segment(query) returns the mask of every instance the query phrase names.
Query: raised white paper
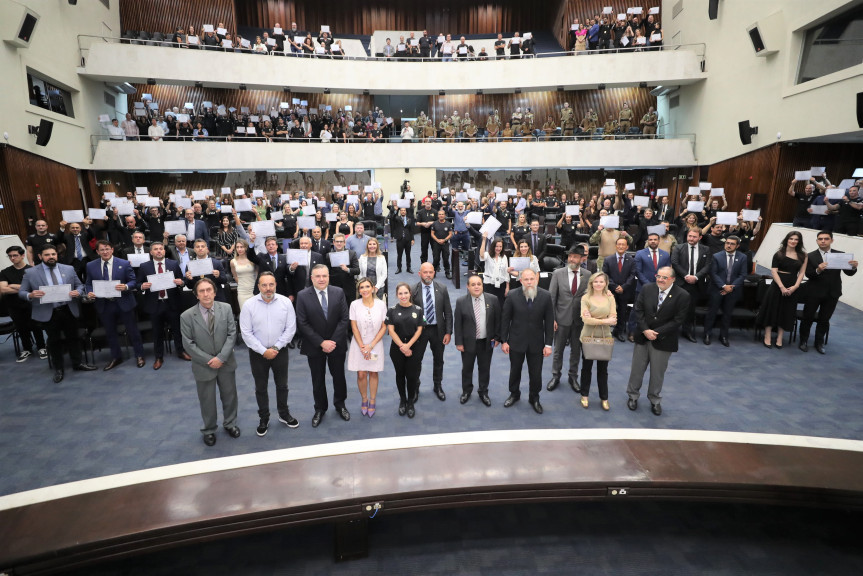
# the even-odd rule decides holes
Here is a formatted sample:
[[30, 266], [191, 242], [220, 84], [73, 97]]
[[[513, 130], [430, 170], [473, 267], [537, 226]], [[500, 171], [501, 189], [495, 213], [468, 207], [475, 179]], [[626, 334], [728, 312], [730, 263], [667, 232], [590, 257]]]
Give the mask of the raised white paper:
[[123, 200], [119, 200], [115, 202], [112, 202], [112, 206], [118, 215], [122, 216], [134, 214], [134, 203], [129, 201]]
[[650, 202], [650, 198], [646, 196], [633, 196], [633, 204], [636, 206], [644, 207], [644, 208], [648, 207]]
[[808, 182], [812, 176], [811, 170], [805, 170], [803, 171], [795, 171], [795, 175], [794, 179], [798, 181], [803, 181]]
[[761, 209], [753, 210], [744, 209], [742, 212], [742, 220], [749, 222], [755, 222], [759, 220]]
[[229, 204], [222, 204], [220, 208], [220, 212], [223, 214], [232, 214], [233, 212], [233, 206]]
[[93, 220], [103, 220], [107, 217], [107, 213], [106, 209], [96, 208], [88, 208], [88, 214], [89, 218]]
[[712, 183], [708, 182], [700, 182], [699, 185], [699, 190], [703, 191], [712, 189]]
[[568, 214], [574, 216], [578, 216], [580, 207], [577, 205], [566, 205], [565, 208], [565, 214]]
[[481, 235], [485, 234], [489, 237], [493, 236], [497, 230], [501, 227], [502, 223], [494, 217], [490, 216], [483, 224], [479, 231]]
[[608, 228], [615, 229], [619, 228], [619, 215], [608, 215], [600, 218], [600, 223], [604, 228]]
[[666, 188], [659, 188], [661, 189], [657, 189], [656, 196], [657, 198], [662, 197], [667, 197], [668, 195], [668, 189]]
[[283, 219], [283, 215], [282, 211], [272, 211], [270, 214], [270, 220], [275, 221], [281, 220]]
[[95, 280], [91, 281], [93, 292], [96, 298], [116, 298], [121, 296], [121, 292], [115, 289], [117, 285], [121, 284], [121, 282], [114, 280]]
[[324, 215], [325, 217], [326, 222], [334, 222], [338, 220], [338, 214], [334, 212], [328, 212]]
[[695, 186], [689, 186], [687, 195], [701, 196], [701, 191], [699, 187]]
[[508, 193], [500, 193], [495, 195], [495, 198], [497, 202], [502, 202], [507, 201], [509, 197]]
[[309, 251], [298, 249], [288, 249], [285, 254], [286, 258], [286, 262], [289, 266], [295, 262], [301, 266], [308, 266], [310, 259]]
[[812, 176], [817, 177], [823, 176], [824, 172], [825, 174], [826, 167], [821, 166], [823, 167], [811, 167], [810, 170]]
[[513, 257], [509, 259], [510, 268], [511, 266], [515, 271], [520, 272], [530, 267], [530, 262], [532, 260], [528, 257]]
[[79, 223], [83, 222], [85, 218], [83, 210], [62, 210], [62, 219], [68, 223]]
[[193, 259], [188, 262], [186, 270], [194, 277], [202, 276], [213, 273], [213, 265], [212, 258], [205, 258], [203, 259]]
[[250, 199], [237, 198], [234, 202], [234, 206], [237, 211], [240, 212], [248, 211], [252, 211], [253, 209], [252, 203]]
[[616, 194], [616, 187], [614, 186], [603, 186], [601, 189], [601, 194], [605, 196], [614, 195]]
[[150, 254], [142, 254], [132, 253], [127, 256], [128, 261], [129, 261], [133, 268], [138, 268], [142, 263], [151, 260]]
[[630, 44], [630, 41], [628, 37], [624, 36], [623, 35], [620, 42], [622, 46], [626, 46]]
[[604, 185], [605, 186], [615, 186], [615, 179], [606, 179]]
[[316, 225], [314, 216], [302, 216], [297, 218], [297, 223], [298, 229], [303, 230], [308, 230], [313, 229]]
[[710, 196], [713, 197], [720, 197], [724, 195], [724, 188], [712, 188], [711, 191]]
[[812, 205], [810, 208], [810, 213], [813, 215], [826, 215], [828, 211], [828, 207], [825, 205]]
[[704, 201], [687, 201], [687, 211], [697, 213], [701, 212], [704, 208]]
[[845, 189], [837, 188], [833, 188], [831, 189], [827, 189], [825, 193], [826, 198], [830, 200], [838, 200], [844, 198], [846, 193]]
[[483, 213], [480, 211], [474, 211], [468, 213], [465, 217], [465, 222], [468, 224], [477, 224], [481, 225], [483, 222]]
[[648, 234], [656, 234], [661, 237], [665, 235], [667, 231], [665, 224], [658, 224], [647, 227]]
[[733, 212], [717, 212], [716, 219], [716, 224], [729, 225], [737, 225], [737, 213]]
[[467, 193], [465, 192], [457, 192], [455, 196], [456, 203], [457, 202], [465, 202], [467, 201], [469, 197]]
[[337, 252], [332, 251], [328, 254], [330, 262], [330, 267], [338, 267], [342, 265], [349, 265], [350, 261], [350, 254], [346, 249], [341, 251]]
[[854, 256], [853, 253], [837, 253], [831, 252], [824, 255], [823, 257], [828, 269], [850, 270], [852, 267], [849, 262], [854, 260]]
[[185, 234], [187, 230], [186, 221], [184, 220], [170, 220], [164, 222], [164, 228], [166, 232], [170, 235]]

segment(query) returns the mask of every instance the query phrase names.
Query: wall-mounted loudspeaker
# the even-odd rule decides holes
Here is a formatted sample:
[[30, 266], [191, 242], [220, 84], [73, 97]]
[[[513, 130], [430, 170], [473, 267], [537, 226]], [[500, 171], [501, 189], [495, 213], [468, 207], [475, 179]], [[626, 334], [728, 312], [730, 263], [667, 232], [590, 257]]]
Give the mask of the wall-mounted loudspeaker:
[[50, 140], [53, 128], [53, 122], [42, 118], [38, 127], [34, 126], [29, 126], [29, 132], [36, 135], [36, 144], [40, 146], [46, 146]]
[[39, 20], [39, 15], [34, 11], [22, 5], [14, 3], [10, 3], [9, 7], [9, 20], [10, 26], [4, 30], [16, 35], [13, 37], [6, 37], [4, 33], [3, 40], [7, 43], [20, 48], [25, 48], [29, 47], [36, 26]]
[[743, 145], [751, 144], [752, 140], [750, 136], [758, 134], [758, 128], [750, 125], [750, 122], [747, 120], [739, 122], [739, 134], [740, 140]]
[[709, 0], [708, 10], [709, 20], [716, 20], [718, 17], [718, 10], [719, 0]]

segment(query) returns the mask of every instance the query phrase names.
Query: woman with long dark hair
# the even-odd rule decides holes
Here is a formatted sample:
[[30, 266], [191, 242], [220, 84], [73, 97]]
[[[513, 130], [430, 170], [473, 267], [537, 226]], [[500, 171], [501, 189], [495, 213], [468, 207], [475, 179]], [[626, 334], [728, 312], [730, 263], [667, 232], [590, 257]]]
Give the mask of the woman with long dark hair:
[[782, 349], [784, 333], [793, 328], [796, 317], [799, 294], [798, 290], [805, 274], [808, 256], [804, 248], [802, 234], [797, 231], [790, 231], [781, 243], [779, 249], [773, 256], [771, 267], [772, 282], [768, 290], [756, 320], [757, 325], [764, 328], [764, 346], [772, 349], [772, 330], [776, 329], [776, 349]]

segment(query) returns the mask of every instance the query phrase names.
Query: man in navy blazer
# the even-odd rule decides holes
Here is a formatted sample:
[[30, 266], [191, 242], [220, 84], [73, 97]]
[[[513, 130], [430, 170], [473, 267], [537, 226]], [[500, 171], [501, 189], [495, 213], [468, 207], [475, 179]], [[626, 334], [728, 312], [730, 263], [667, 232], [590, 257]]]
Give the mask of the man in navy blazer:
[[[170, 326], [178, 357], [190, 360], [190, 356], [184, 352], [180, 323], [180, 315], [182, 311], [180, 292], [184, 284], [179, 265], [176, 261], [165, 258], [165, 248], [163, 242], [153, 242], [150, 247], [151, 260], [144, 262], [139, 266], [137, 274], [137, 281], [141, 291], [142, 310], [150, 316], [153, 332], [155, 361], [152, 369], [157, 370], [163, 365], [164, 349], [164, 328], [166, 323]], [[173, 273], [175, 288], [155, 291], [151, 290], [151, 284], [148, 280], [148, 276], [162, 273]]]
[[713, 262], [713, 258], [707, 246], [701, 242], [701, 230], [696, 228], [688, 231], [686, 238], [687, 242], [674, 248], [671, 257], [671, 264], [676, 276], [675, 283], [688, 293], [690, 297], [686, 320], [682, 328], [683, 335], [691, 342], [697, 343], [694, 330], [695, 307], [699, 301], [704, 299], [711, 278], [710, 271]]
[[[272, 273], [276, 281], [276, 293], [286, 297], [290, 297], [293, 301], [295, 293], [292, 284], [292, 280], [288, 273], [288, 268], [285, 255], [278, 253], [278, 240], [274, 237], [270, 237], [265, 240], [265, 245], [267, 252], [263, 254], [258, 254], [252, 246], [247, 252], [247, 258], [254, 264], [258, 266], [259, 274], [259, 278], [262, 272], [268, 271]], [[256, 278], [256, 281], [253, 293], [258, 294], [259, 290]]]
[[[62, 340], [64, 336], [68, 347], [73, 369], [77, 371], [91, 371], [97, 368], [82, 361], [82, 353], [78, 331], [78, 319], [80, 315], [79, 299], [82, 295], [83, 285], [72, 266], [57, 263], [57, 252], [55, 244], [46, 244], [42, 247], [40, 263], [26, 270], [19, 289], [19, 297], [31, 303], [31, 318], [45, 329], [47, 336], [47, 350], [50, 355], [55, 372], [53, 381], [58, 384], [64, 377]], [[39, 287], [67, 284], [72, 288], [69, 294], [71, 300], [67, 302], [43, 304], [38, 300], [46, 294]]]
[[[635, 260], [635, 268], [636, 280], [635, 297], [637, 297], [644, 285], [654, 282], [658, 270], [663, 267], [670, 266], [671, 262], [669, 253], [659, 248], [659, 244], [660, 238], [658, 234], [648, 234], [646, 247], [636, 253]], [[628, 340], [634, 343], [634, 336], [636, 329], [636, 319], [634, 314], [630, 314], [628, 325]]]
[[[137, 286], [134, 270], [129, 262], [115, 257], [113, 245], [104, 239], [97, 242], [97, 252], [100, 258], [86, 264], [86, 288], [88, 299], [95, 299], [95, 306], [106, 333], [106, 338], [111, 349], [112, 359], [102, 370], [109, 371], [123, 362], [117, 330], [117, 322], [122, 322], [131, 341], [136, 355], [136, 361], [139, 368], [144, 366], [144, 355], [143, 346], [135, 315], [136, 301], [131, 291]], [[93, 291], [93, 280], [109, 280], [113, 282], [118, 297], [108, 298], [97, 298]]]
[[349, 309], [342, 289], [329, 285], [329, 268], [324, 264], [318, 264], [311, 268], [312, 286], [301, 290], [296, 296], [296, 309], [297, 325], [303, 340], [301, 351], [307, 358], [312, 378], [315, 412], [312, 422], [312, 427], [317, 427], [321, 422], [328, 407], [326, 384], [326, 369], [328, 365], [333, 383], [333, 403], [338, 413], [344, 421], [350, 421], [350, 414], [345, 405], [347, 390], [345, 374], [345, 363], [347, 348], [347, 333], [349, 322]]
[[711, 271], [711, 279], [708, 291], [710, 303], [704, 326], [704, 344], [709, 345], [718, 310], [721, 308], [723, 313], [720, 326], [720, 341], [723, 346], [729, 347], [728, 335], [734, 306], [742, 295], [743, 284], [747, 273], [747, 256], [737, 251], [740, 241], [738, 236], [732, 235], [725, 240], [724, 251], [713, 254], [713, 263]]
[[299, 249], [308, 251], [309, 257], [309, 261], [308, 265], [301, 265], [295, 262], [288, 267], [289, 283], [288, 297], [296, 304], [296, 295], [311, 285], [310, 271], [319, 264], [324, 264], [324, 257], [321, 253], [317, 252], [312, 249], [312, 239], [308, 237], [301, 237], [299, 244]]
[[188, 242], [192, 242], [193, 240], [204, 239], [209, 243], [210, 239], [209, 231], [206, 224], [203, 220], [196, 219], [194, 210], [190, 208], [184, 211], [184, 223], [186, 226], [186, 237]]
[[609, 289], [614, 296], [616, 304], [618, 322], [613, 334], [622, 343], [625, 339], [626, 315], [629, 309], [627, 305], [633, 301], [637, 279], [636, 280], [635, 260], [633, 256], [627, 253], [629, 246], [629, 241], [624, 237], [619, 237], [616, 242], [614, 255], [606, 257], [603, 262], [602, 271], [609, 277]]
[[[216, 286], [216, 300], [222, 302], [229, 303], [225, 292], [228, 281], [228, 277], [221, 261], [214, 258], [212, 260], [213, 272], [202, 276], [193, 277], [187, 266], [187, 270], [184, 278], [186, 287], [192, 290], [199, 279], [206, 277], [213, 281]], [[199, 239], [194, 242], [194, 260], [200, 260], [210, 258], [208, 243], [202, 239]]]

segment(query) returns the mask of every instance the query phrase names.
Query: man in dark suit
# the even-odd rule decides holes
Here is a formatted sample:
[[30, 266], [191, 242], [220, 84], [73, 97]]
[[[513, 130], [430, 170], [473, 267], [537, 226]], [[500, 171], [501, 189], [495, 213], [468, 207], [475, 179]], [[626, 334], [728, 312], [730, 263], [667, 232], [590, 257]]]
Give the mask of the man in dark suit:
[[325, 257], [332, 249], [332, 244], [327, 240], [322, 238], [322, 231], [320, 227], [316, 225], [311, 232], [311, 250]]
[[[419, 363], [423, 361], [427, 348], [431, 348], [433, 356], [433, 381], [435, 394], [442, 402], [447, 398], [442, 388], [445, 346], [449, 344], [453, 328], [452, 308], [447, 288], [434, 280], [436, 270], [431, 262], [425, 262], [420, 267], [420, 281], [412, 289], [411, 294], [413, 303], [423, 309], [425, 320], [423, 331], [418, 342]], [[419, 385], [413, 403], [417, 401]]]
[[629, 246], [629, 241], [624, 237], [619, 237], [615, 244], [615, 254], [604, 258], [602, 270], [609, 278], [609, 289], [615, 297], [617, 316], [617, 325], [613, 333], [620, 342], [625, 341], [626, 321], [629, 310], [629, 305], [633, 300], [636, 286], [635, 263], [634, 257], [627, 253]]
[[[193, 277], [187, 265], [186, 273], [184, 277], [186, 287], [193, 291], [198, 280], [205, 277], [213, 281], [216, 287], [216, 300], [227, 303], [226, 289], [228, 282], [228, 278], [223, 265], [221, 261], [217, 259], [212, 259], [213, 272], [205, 275]], [[194, 256], [193, 260], [204, 260], [210, 258], [208, 243], [202, 239], [197, 239], [194, 244]]]
[[583, 246], [573, 246], [567, 256], [567, 265], [553, 272], [549, 287], [554, 309], [555, 319], [554, 351], [551, 380], [547, 383], [547, 390], [553, 391], [559, 384], [562, 372], [564, 350], [569, 342], [570, 350], [568, 379], [570, 387], [576, 392], [580, 391], [578, 379], [578, 369], [581, 352], [580, 336], [583, 325], [581, 314], [581, 299], [588, 285], [591, 274], [580, 265], [585, 256]]
[[[278, 239], [274, 237], [268, 237], [265, 242], [266, 254], [258, 254], [252, 247], [247, 252], [247, 256], [250, 261], [258, 266], [259, 274], [265, 271], [271, 272], [275, 278], [276, 284], [276, 293], [293, 299], [295, 294], [292, 283], [292, 279], [289, 273], [285, 255], [278, 253]], [[258, 282], [256, 280], [253, 294], [259, 294]]]
[[206, 224], [203, 220], [197, 219], [194, 209], [190, 208], [185, 210], [184, 214], [186, 230], [185, 235], [188, 243], [194, 240], [202, 239], [209, 243], [210, 239], [209, 231]]
[[[344, 234], [338, 233], [333, 236], [333, 249], [328, 253], [326, 257], [330, 270], [330, 284], [341, 288], [345, 293], [345, 297], [349, 307], [352, 302], [356, 299], [356, 277], [360, 272], [359, 264], [357, 254], [352, 250], [346, 250], [345, 246], [346, 242]], [[343, 264], [339, 266], [333, 266], [330, 260], [333, 254], [345, 252], [348, 254], [348, 264]]]
[[543, 358], [551, 355], [554, 335], [554, 307], [550, 294], [546, 290], [537, 287], [538, 274], [530, 269], [522, 270], [521, 281], [522, 286], [509, 292], [503, 307], [501, 330], [502, 351], [510, 356], [509, 396], [503, 406], [509, 408], [520, 399], [520, 383], [523, 364], [527, 358], [529, 377], [529, 401], [534, 410], [541, 415], [543, 411], [539, 399]]
[[296, 310], [297, 324], [303, 340], [301, 354], [306, 356], [311, 371], [315, 409], [315, 413], [312, 420], [312, 427], [319, 426], [328, 407], [328, 401], [325, 378], [327, 365], [333, 382], [333, 403], [337, 412], [343, 420], [350, 421], [350, 414], [345, 405], [347, 390], [345, 375], [345, 363], [347, 348], [347, 333], [349, 322], [349, 311], [343, 292], [339, 287], [329, 286], [329, 270], [325, 264], [316, 264], [311, 271], [312, 286], [301, 290], [296, 297]]
[[539, 220], [532, 220], [530, 224], [530, 231], [526, 238], [531, 248], [531, 252], [537, 259], [541, 263], [546, 250], [547, 240], [546, 235], [540, 232], [540, 224]]
[[697, 341], [694, 330], [694, 315], [696, 304], [705, 297], [710, 278], [710, 271], [713, 261], [708, 247], [701, 243], [701, 230], [693, 229], [687, 233], [687, 242], [675, 248], [671, 256], [671, 264], [676, 276], [675, 283], [686, 291], [690, 296], [686, 319], [683, 326], [682, 333], [689, 341], [694, 343]]
[[144, 233], [140, 231], [136, 231], [131, 236], [132, 245], [125, 248], [125, 255], [128, 256], [134, 254], [149, 254], [149, 248], [145, 244], [145, 238]]
[[[192, 359], [184, 350], [180, 325], [180, 315], [182, 311], [180, 292], [184, 284], [182, 274], [176, 261], [165, 258], [165, 248], [163, 242], [153, 242], [150, 247], [151, 260], [141, 264], [137, 273], [137, 283], [141, 290], [142, 309], [150, 316], [153, 332], [155, 360], [153, 366], [153, 370], [158, 370], [163, 365], [164, 349], [164, 328], [166, 324], [170, 327], [178, 357], [185, 360]], [[173, 273], [175, 288], [171, 289], [152, 291], [148, 276], [162, 273]]]
[[472, 380], [474, 363], [478, 365], [478, 395], [483, 404], [490, 407], [491, 403], [488, 394], [488, 389], [490, 378], [490, 367], [493, 351], [500, 339], [499, 333], [501, 316], [500, 304], [496, 296], [483, 294], [483, 279], [477, 275], [471, 275], [467, 282], [468, 293], [457, 300], [454, 315], [454, 334], [455, 344], [462, 356], [462, 393], [459, 401], [464, 404], [468, 401], [473, 390]]
[[832, 249], [833, 235], [831, 231], [821, 230], [817, 236], [818, 250], [809, 253], [806, 273], [808, 280], [808, 296], [804, 305], [803, 318], [800, 325], [800, 351], [808, 352], [808, 340], [812, 323], [817, 319], [814, 341], [815, 350], [824, 355], [824, 338], [829, 328], [829, 323], [838, 301], [842, 293], [842, 284], [841, 271], [850, 276], [856, 274], [858, 264], [856, 260], [849, 262], [851, 269], [841, 270], [828, 268], [824, 255], [830, 253], [842, 253]]
[[413, 273], [411, 266], [411, 248], [414, 243], [414, 220], [406, 208], [400, 208], [397, 213], [393, 212], [390, 218], [391, 236], [396, 243], [397, 253], [397, 267], [396, 274], [401, 274], [403, 255], [406, 257], [407, 271], [410, 275]]
[[[41, 262], [25, 271], [19, 290], [19, 297], [31, 303], [31, 319], [46, 330], [47, 336], [47, 348], [55, 372], [52, 380], [58, 384], [64, 378], [62, 337], [65, 337], [74, 371], [95, 371], [96, 367], [85, 363], [82, 359], [81, 345], [78, 333], [80, 310], [79, 302], [84, 286], [71, 266], [57, 263], [57, 251], [55, 245], [45, 243], [39, 256]], [[46, 303], [42, 304], [40, 299], [46, 294], [39, 287], [63, 285], [70, 284], [69, 302]]]
[[288, 296], [296, 305], [296, 295], [301, 291], [311, 285], [311, 280], [310, 271], [316, 266], [320, 264], [324, 264], [324, 257], [319, 253], [311, 249], [312, 241], [309, 237], [301, 237], [299, 243], [299, 249], [307, 251], [309, 258], [308, 264], [300, 264], [294, 261], [288, 268], [288, 272], [290, 285], [288, 292]]
[[[128, 261], [114, 257], [114, 249], [111, 243], [101, 239], [97, 244], [97, 251], [100, 258], [86, 264], [86, 289], [88, 298], [95, 301], [95, 306], [106, 334], [106, 338], [111, 350], [112, 360], [102, 369], [106, 371], [113, 369], [123, 361], [117, 330], [118, 323], [122, 323], [135, 351], [138, 368], [145, 366], [143, 346], [135, 315], [136, 301], [131, 291], [137, 286], [133, 268]], [[118, 296], [110, 298], [97, 298], [93, 290], [93, 280], [112, 281]]]
[[[636, 282], [636, 299], [644, 285], [654, 282], [658, 269], [670, 265], [670, 255], [665, 251], [659, 248], [659, 235], [654, 233], [648, 235], [646, 247], [636, 253], [635, 258]], [[629, 333], [628, 338], [629, 342], [634, 342], [634, 334], [636, 327], [636, 321], [635, 316], [631, 314], [628, 323], [628, 329]]]
[[737, 252], [740, 240], [737, 236], [731, 235], [725, 240], [724, 251], [713, 254], [713, 261], [710, 274], [711, 278], [708, 291], [710, 301], [704, 327], [704, 345], [710, 345], [712, 332], [718, 311], [721, 309], [723, 313], [720, 326], [720, 341], [723, 346], [729, 347], [728, 337], [734, 306], [741, 296], [747, 268], [747, 259], [745, 255]]
[[[193, 259], [193, 254], [190, 247], [187, 244], [186, 236], [178, 234], [173, 237], [174, 245], [167, 248], [167, 257], [177, 262], [183, 275], [185, 276], [185, 269], [189, 260]], [[251, 249], [247, 252], [251, 253]]]
[[644, 373], [650, 365], [650, 376], [647, 396], [651, 403], [653, 413], [657, 416], [661, 415], [661, 390], [670, 355], [678, 350], [678, 332], [685, 319], [688, 308], [690, 296], [684, 289], [675, 284], [675, 275], [673, 267], [663, 267], [656, 273], [656, 282], [647, 284], [640, 293], [634, 308], [638, 331], [636, 335], [630, 376], [627, 387], [628, 401], [627, 405], [630, 410], [636, 410]]
[[80, 278], [84, 277], [84, 270], [86, 263], [97, 258], [96, 254], [89, 244], [94, 236], [93, 231], [89, 224], [91, 220], [85, 219], [83, 229], [80, 223], [75, 222], [68, 225], [68, 232], [65, 232], [66, 222], [61, 220], [60, 224], [61, 236], [62, 242], [66, 247], [61, 260], [62, 263], [73, 267]]

